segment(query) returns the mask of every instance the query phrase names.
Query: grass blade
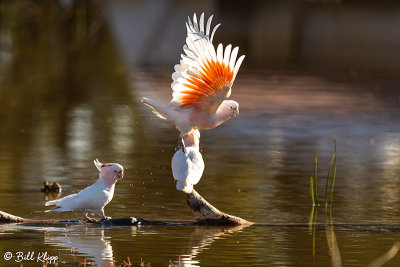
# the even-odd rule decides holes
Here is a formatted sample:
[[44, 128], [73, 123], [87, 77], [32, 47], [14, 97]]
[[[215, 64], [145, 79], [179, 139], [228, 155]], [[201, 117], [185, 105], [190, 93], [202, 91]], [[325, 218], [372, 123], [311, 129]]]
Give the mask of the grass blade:
[[325, 197], [325, 207], [327, 207], [328, 203], [328, 193], [329, 185], [331, 170], [333, 163], [333, 162], [335, 158], [335, 152], [332, 156], [329, 167], [328, 172], [327, 180], [326, 180]]
[[316, 151], [315, 159], [315, 163], [314, 178], [314, 186], [315, 194], [314, 192], [315, 196], [315, 205], [318, 205], [318, 200], [317, 185], [317, 153]]
[[315, 206], [314, 190], [313, 179], [313, 177], [310, 177], [310, 189], [312, 201], [313, 206]]
[[313, 257], [315, 261], [316, 249], [316, 227], [317, 217], [317, 213], [318, 211], [316, 207], [315, 212], [313, 226]]
[[335, 149], [334, 158], [334, 168], [332, 180], [331, 192], [329, 205], [332, 205], [333, 194], [334, 190], [335, 179], [336, 173], [336, 160], [337, 156], [336, 145], [336, 139], [334, 139], [334, 145]]
[[311, 234], [313, 230], [314, 220], [314, 216], [315, 206], [312, 206], [311, 215], [310, 213], [309, 222], [309, 231]]

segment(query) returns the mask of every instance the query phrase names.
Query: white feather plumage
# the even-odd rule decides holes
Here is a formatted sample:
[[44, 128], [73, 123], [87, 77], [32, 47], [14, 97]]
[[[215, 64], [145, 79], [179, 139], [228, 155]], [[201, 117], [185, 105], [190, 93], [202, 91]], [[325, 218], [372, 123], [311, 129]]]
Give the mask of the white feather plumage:
[[202, 176], [204, 169], [205, 165], [201, 154], [199, 150], [199, 142], [200, 134], [198, 130], [193, 130], [188, 134], [183, 137], [185, 145], [185, 152], [180, 149], [174, 154], [171, 162], [172, 168], [173, 177], [177, 182], [176, 187], [177, 189], [186, 193], [191, 193], [193, 189], [193, 186], [197, 184], [200, 180]]
[[114, 194], [115, 184], [117, 181], [123, 177], [123, 167], [119, 164], [115, 163], [107, 164], [101, 164], [97, 158], [94, 162], [97, 169], [100, 171], [99, 178], [95, 183], [87, 187], [78, 193], [69, 195], [59, 199], [49, 201], [45, 203], [45, 206], [56, 205], [54, 209], [46, 211], [65, 212], [82, 212], [95, 214], [99, 214], [105, 219], [104, 208], [112, 199]]

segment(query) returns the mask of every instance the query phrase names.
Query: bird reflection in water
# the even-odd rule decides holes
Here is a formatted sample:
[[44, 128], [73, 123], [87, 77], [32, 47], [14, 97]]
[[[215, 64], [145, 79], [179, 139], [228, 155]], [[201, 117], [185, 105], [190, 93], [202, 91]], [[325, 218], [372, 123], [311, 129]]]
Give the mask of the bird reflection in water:
[[105, 266], [114, 264], [113, 251], [111, 244], [110, 237], [104, 235], [104, 229], [96, 227], [75, 227], [72, 231], [69, 228], [68, 233], [61, 234], [55, 234], [54, 231], [46, 232], [44, 238], [45, 244], [47, 244], [64, 247], [70, 249], [70, 255], [77, 256], [83, 256], [86, 260], [87, 263], [92, 262], [98, 266]]
[[196, 260], [196, 258], [202, 251], [207, 250], [212, 243], [216, 240], [226, 238], [235, 232], [242, 230], [246, 226], [226, 227], [216, 227], [202, 226], [198, 226], [193, 231], [188, 239], [188, 243], [184, 252], [180, 255], [179, 259], [174, 261], [170, 262], [169, 266], [201, 266], [200, 261]]

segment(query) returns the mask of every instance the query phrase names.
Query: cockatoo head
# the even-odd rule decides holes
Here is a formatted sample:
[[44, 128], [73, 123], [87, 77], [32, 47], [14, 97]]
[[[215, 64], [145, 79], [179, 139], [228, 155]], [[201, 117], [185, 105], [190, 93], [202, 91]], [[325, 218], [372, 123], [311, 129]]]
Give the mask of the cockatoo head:
[[107, 184], [112, 185], [116, 183], [119, 180], [123, 178], [124, 170], [123, 166], [117, 163], [106, 163], [106, 164], [99, 162], [98, 159], [94, 160], [94, 163], [97, 169], [99, 170], [100, 174], [100, 178]]
[[239, 114], [239, 105], [236, 101], [230, 100], [224, 100], [218, 108], [216, 114], [224, 121], [236, 116]]
[[183, 136], [183, 139], [185, 147], [194, 147], [194, 146], [198, 147], [199, 145], [200, 133], [198, 129], [192, 129], [191, 131]]

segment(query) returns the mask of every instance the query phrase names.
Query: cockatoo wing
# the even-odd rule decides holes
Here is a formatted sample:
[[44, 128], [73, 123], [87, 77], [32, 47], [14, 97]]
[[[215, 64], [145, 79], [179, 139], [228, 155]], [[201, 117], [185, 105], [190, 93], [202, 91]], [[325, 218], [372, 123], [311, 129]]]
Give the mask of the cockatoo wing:
[[217, 28], [220, 24], [216, 25], [210, 36], [210, 28], [213, 15], [209, 17], [205, 28], [204, 21], [204, 12], [198, 22], [195, 13], [192, 21], [188, 17], [186, 44], [183, 48], [185, 54], [183, 54], [179, 64], [175, 65], [175, 71], [172, 75], [173, 81], [171, 85], [173, 98], [171, 104], [175, 105], [182, 108], [190, 108], [208, 111], [211, 115], [215, 113], [221, 103], [230, 96], [231, 88], [244, 57], [244, 54], [236, 61], [238, 50], [238, 46], [233, 49], [231, 45], [226, 46], [225, 51], [222, 44], [219, 44], [216, 52], [212, 43], [213, 37]]
[[60, 199], [55, 200], [48, 204], [48, 202], [44, 205], [56, 205], [56, 208], [52, 211], [76, 211], [95, 210], [99, 210], [107, 203], [108, 197], [105, 191], [96, 183], [75, 194], [69, 195]]
[[188, 159], [185, 154], [181, 151], [183, 150], [178, 150], [174, 155], [172, 159], [171, 166], [174, 179], [178, 181], [185, 187], [187, 183], [188, 169], [189, 171], [188, 164]]
[[76, 209], [76, 205], [78, 201], [77, 194], [73, 194], [63, 197], [63, 198], [51, 201], [45, 203], [45, 206], [53, 205], [57, 205], [56, 206], [53, 210], [50, 211], [75, 211]]
[[59, 206], [59, 203], [68, 202], [68, 199], [72, 198], [77, 194], [73, 194], [69, 195], [59, 199], [48, 201], [45, 203], [45, 206], [50, 206], [55, 205]]
[[189, 164], [189, 173], [188, 180], [190, 184], [195, 185], [199, 182], [202, 176], [205, 167], [203, 159], [201, 153], [198, 151], [193, 151], [189, 150], [188, 156], [189, 156], [191, 164]]

